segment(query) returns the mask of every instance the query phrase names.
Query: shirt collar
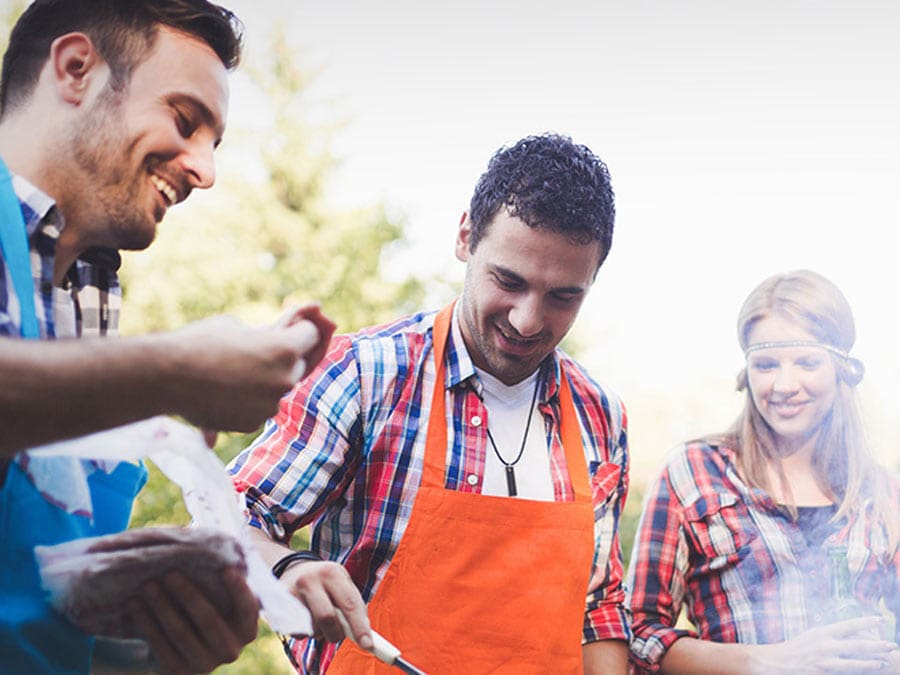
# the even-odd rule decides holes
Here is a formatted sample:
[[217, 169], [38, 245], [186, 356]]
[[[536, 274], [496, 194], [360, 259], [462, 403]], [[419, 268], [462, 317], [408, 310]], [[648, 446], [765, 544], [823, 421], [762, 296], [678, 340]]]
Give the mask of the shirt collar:
[[24, 207], [23, 212], [25, 219], [26, 230], [29, 238], [33, 235], [43, 220], [47, 217], [47, 223], [54, 225], [57, 232], [63, 228], [63, 221], [53, 199], [20, 175], [13, 175], [12, 184], [17, 197]]
[[[29, 240], [40, 227], [51, 239], [57, 239], [65, 224], [64, 219], [52, 198], [19, 174], [15, 174], [13, 178], [13, 187], [17, 197], [24, 206], [23, 213], [26, 220], [26, 230]], [[79, 258], [80, 260], [115, 273], [121, 265], [121, 256], [115, 249], [103, 247], [94, 247], [84, 252]]]

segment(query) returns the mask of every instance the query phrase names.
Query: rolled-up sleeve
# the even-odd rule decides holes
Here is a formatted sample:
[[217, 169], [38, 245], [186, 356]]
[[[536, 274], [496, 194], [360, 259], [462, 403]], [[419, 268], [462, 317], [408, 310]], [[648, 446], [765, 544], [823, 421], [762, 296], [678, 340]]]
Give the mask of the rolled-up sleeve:
[[627, 419], [623, 405], [614, 395], [604, 398], [602, 407], [607, 421], [605, 433], [598, 437], [599, 445], [605, 448], [608, 460], [591, 464], [591, 480], [595, 525], [595, 563], [588, 594], [582, 640], [587, 643], [603, 640], [620, 640], [629, 641], [631, 637], [630, 620], [623, 583], [624, 567], [619, 534], [621, 516], [628, 493], [629, 461], [627, 434]]
[[688, 563], [688, 549], [683, 529], [683, 511], [679, 501], [673, 496], [667, 472], [663, 473], [647, 494], [639, 524], [629, 568], [627, 583], [629, 589], [633, 634], [631, 645], [632, 659], [641, 669], [652, 672], [658, 670], [660, 661], [674, 642], [692, 632], [675, 628], [685, 592], [685, 579]]
[[245, 492], [250, 525], [266, 530], [273, 539], [287, 544], [295, 531], [309, 523], [340, 495], [350, 481], [359, 458], [354, 456], [354, 438], [359, 435], [359, 387], [358, 372], [350, 340], [342, 336], [335, 339], [327, 356], [317, 368], [281, 400], [277, 415], [268, 421], [261, 435], [229, 464], [229, 470], [237, 487]]

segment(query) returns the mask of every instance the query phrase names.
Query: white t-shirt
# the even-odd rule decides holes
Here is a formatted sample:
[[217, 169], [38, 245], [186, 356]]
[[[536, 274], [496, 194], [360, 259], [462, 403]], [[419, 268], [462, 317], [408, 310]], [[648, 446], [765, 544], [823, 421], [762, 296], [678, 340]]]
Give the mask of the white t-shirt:
[[[539, 371], [519, 383], [509, 386], [484, 371], [475, 368], [483, 386], [483, 399], [487, 412], [487, 424], [499, 452], [507, 463], [513, 462], [519, 453], [529, 416], [529, 407], [533, 399]], [[545, 424], [535, 399], [535, 409], [532, 415], [526, 443], [522, 456], [514, 466], [518, 497], [532, 500], [553, 501], [554, 496]], [[509, 497], [505, 466], [500, 460], [488, 440], [482, 494]]]

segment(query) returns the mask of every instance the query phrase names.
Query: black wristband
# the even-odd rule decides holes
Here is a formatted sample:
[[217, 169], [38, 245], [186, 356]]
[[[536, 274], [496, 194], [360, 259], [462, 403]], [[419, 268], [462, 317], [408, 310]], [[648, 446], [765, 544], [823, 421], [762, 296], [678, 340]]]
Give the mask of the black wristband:
[[289, 566], [295, 562], [304, 561], [321, 561], [323, 558], [312, 552], [307, 550], [305, 551], [295, 551], [279, 559], [272, 567], [272, 573], [276, 578], [280, 578]]

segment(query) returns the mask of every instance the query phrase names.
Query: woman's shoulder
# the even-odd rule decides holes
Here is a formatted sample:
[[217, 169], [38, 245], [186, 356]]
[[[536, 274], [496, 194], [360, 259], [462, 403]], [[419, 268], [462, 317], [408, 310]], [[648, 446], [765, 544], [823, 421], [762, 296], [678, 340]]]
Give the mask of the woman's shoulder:
[[735, 456], [734, 444], [724, 437], [705, 437], [687, 441], [676, 446], [668, 452], [665, 463], [667, 467], [686, 463], [694, 466], [715, 467], [723, 471], [725, 466], [729, 463], [733, 463]]
[[711, 439], [696, 439], [676, 446], [667, 455], [663, 471], [663, 478], [668, 482], [670, 490], [682, 504], [687, 505], [713, 494], [731, 492], [730, 481], [726, 474], [733, 460], [734, 452], [728, 444], [720, 444]]

